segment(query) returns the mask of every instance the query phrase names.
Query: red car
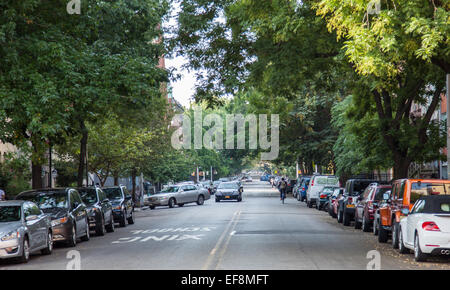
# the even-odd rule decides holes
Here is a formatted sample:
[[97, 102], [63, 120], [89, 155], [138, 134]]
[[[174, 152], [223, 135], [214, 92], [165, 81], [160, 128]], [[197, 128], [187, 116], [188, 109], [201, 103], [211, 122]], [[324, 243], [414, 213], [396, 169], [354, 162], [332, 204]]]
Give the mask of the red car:
[[359, 197], [356, 205], [355, 216], [355, 229], [361, 229], [365, 232], [369, 232], [373, 223], [374, 218], [374, 214], [378, 207], [378, 203], [383, 200], [383, 194], [392, 189], [392, 185], [384, 185], [377, 183], [371, 183]]
[[334, 218], [338, 218], [337, 217], [338, 208], [337, 210], [338, 204], [338, 200], [342, 197], [344, 190], [344, 188], [335, 188], [333, 193], [330, 197], [330, 204], [328, 208], [328, 214]]

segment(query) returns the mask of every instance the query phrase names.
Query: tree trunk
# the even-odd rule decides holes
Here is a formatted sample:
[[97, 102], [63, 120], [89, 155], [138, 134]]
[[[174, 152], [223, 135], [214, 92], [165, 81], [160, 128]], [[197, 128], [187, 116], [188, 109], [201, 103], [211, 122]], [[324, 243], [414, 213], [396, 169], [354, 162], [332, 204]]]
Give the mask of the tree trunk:
[[118, 175], [116, 176], [115, 174], [114, 179], [114, 185], [117, 186], [119, 185], [119, 176]]
[[43, 187], [42, 184], [42, 168], [41, 164], [37, 164], [34, 162], [32, 162], [32, 189], [39, 189]]
[[394, 156], [394, 179], [397, 179], [408, 178], [408, 170], [411, 163], [412, 162], [408, 159], [402, 156]]
[[82, 187], [83, 186], [83, 182], [84, 172], [86, 162], [86, 153], [88, 137], [88, 131], [85, 125], [84, 121], [80, 121], [80, 126], [82, 137], [80, 141], [80, 152], [79, 161], [78, 174], [78, 178], [77, 183], [78, 187]]

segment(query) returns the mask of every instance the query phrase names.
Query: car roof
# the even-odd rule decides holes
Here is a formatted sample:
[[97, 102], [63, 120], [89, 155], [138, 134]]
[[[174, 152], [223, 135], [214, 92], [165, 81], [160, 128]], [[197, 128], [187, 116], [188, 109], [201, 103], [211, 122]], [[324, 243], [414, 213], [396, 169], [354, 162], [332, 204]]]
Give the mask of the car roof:
[[20, 206], [24, 203], [28, 201], [22, 200], [9, 200], [7, 201], [0, 201], [0, 206]]
[[29, 195], [39, 193], [49, 193], [62, 192], [66, 192], [71, 189], [76, 189], [74, 188], [47, 188], [43, 189], [35, 189], [22, 192], [17, 195]]

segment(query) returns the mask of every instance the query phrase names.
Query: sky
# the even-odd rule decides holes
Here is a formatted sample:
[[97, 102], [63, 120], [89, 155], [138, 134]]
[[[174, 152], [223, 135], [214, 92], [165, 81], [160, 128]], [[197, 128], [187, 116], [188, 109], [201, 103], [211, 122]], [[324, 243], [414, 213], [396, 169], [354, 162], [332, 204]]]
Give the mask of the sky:
[[[166, 58], [165, 60], [166, 68], [170, 70], [172, 69], [176, 69], [175, 74], [180, 74], [182, 78], [176, 81], [171, 81], [170, 85], [172, 88], [172, 94], [175, 99], [183, 106], [188, 107], [194, 94], [195, 88], [195, 71], [189, 73], [186, 69], [182, 69], [182, 66], [188, 62], [188, 60], [181, 56], [171, 58]], [[176, 16], [180, 10], [179, 3], [175, 2], [171, 10], [170, 16], [163, 26], [173, 26], [177, 25]]]

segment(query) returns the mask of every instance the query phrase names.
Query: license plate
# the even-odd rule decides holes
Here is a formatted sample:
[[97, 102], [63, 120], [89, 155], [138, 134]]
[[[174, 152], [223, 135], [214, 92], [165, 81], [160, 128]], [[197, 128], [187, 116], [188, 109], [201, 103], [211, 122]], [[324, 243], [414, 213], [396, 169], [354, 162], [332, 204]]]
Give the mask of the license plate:
[[349, 204], [345, 207], [349, 208], [353, 208], [356, 206], [352, 204]]
[[231, 197], [229, 196], [225, 196], [226, 199], [229, 199]]

